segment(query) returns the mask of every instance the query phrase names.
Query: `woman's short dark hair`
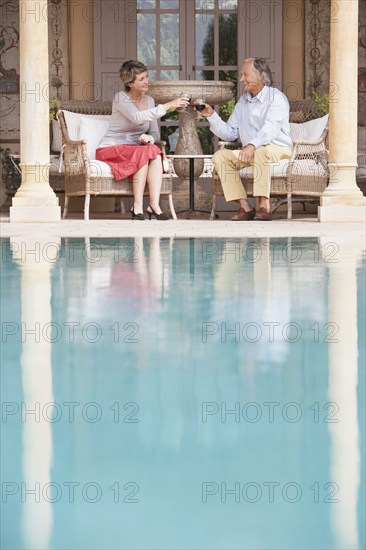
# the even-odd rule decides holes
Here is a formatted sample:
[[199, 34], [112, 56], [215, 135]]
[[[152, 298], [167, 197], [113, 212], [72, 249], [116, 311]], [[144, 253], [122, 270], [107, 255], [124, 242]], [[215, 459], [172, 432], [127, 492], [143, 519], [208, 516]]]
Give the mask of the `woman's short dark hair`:
[[265, 58], [254, 58], [253, 60], [253, 64], [254, 68], [263, 78], [266, 85], [271, 86], [272, 86], [273, 82], [273, 79], [271, 71]]
[[124, 85], [125, 91], [129, 91], [136, 78], [137, 75], [147, 71], [147, 67], [142, 63], [138, 61], [134, 60], [130, 60], [123, 63], [120, 69], [119, 75]]

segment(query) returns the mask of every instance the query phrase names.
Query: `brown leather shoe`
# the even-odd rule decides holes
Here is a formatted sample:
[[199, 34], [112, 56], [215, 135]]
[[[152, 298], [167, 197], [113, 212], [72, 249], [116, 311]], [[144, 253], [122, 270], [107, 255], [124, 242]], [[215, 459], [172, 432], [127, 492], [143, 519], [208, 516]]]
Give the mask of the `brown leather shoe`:
[[244, 208], [240, 207], [240, 208], [237, 212], [231, 219], [233, 221], [246, 221], [255, 219], [255, 215], [256, 213], [255, 209], [249, 210], [251, 211], [246, 211]]
[[263, 207], [261, 207], [256, 213], [254, 219], [255, 220], [267, 221], [271, 221], [272, 219], [272, 215], [270, 211], [268, 211]]

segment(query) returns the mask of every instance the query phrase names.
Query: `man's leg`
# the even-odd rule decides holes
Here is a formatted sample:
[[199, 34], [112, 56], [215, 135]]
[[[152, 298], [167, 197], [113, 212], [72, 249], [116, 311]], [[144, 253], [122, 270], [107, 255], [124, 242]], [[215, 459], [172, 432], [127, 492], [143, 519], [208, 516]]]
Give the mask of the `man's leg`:
[[287, 147], [270, 144], [264, 146], [258, 147], [255, 151], [253, 160], [254, 168], [253, 195], [258, 197], [259, 205], [258, 203], [259, 210], [264, 209], [264, 212], [257, 212], [256, 218], [259, 219], [270, 219], [270, 215], [266, 217], [266, 213], [270, 214], [270, 206], [271, 164], [283, 159], [289, 159], [291, 156], [291, 149]]
[[252, 208], [247, 199], [247, 194], [239, 175], [239, 170], [245, 166], [245, 165], [238, 160], [239, 150], [233, 150], [223, 149], [216, 152], [212, 157], [212, 161], [216, 171], [220, 179], [226, 201], [234, 201], [239, 202], [240, 208], [237, 214], [231, 219], [236, 220], [242, 220], [253, 219], [256, 211]]

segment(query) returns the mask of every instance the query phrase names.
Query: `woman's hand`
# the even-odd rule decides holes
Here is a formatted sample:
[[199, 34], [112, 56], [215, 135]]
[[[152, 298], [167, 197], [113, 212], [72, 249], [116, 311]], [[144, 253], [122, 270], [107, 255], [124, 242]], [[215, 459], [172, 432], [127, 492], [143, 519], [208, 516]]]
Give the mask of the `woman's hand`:
[[146, 134], [142, 134], [139, 138], [139, 142], [141, 145], [152, 144], [154, 143], [154, 140], [152, 136]]
[[185, 98], [181, 97], [179, 97], [169, 102], [164, 104], [164, 106], [167, 111], [173, 109], [182, 109], [186, 108], [189, 104], [189, 100]]

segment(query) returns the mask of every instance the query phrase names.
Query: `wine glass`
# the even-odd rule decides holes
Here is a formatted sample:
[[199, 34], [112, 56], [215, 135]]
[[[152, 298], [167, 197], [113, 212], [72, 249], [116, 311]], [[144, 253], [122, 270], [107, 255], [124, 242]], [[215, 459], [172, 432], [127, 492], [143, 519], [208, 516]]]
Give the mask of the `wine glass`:
[[206, 107], [205, 101], [203, 98], [199, 98], [195, 100], [194, 107], [198, 112], [203, 111]]
[[[185, 99], [190, 103], [192, 99], [192, 94], [188, 92], [182, 92], [180, 95], [181, 98]], [[187, 109], [185, 108], [179, 108], [178, 111], [184, 111]]]

